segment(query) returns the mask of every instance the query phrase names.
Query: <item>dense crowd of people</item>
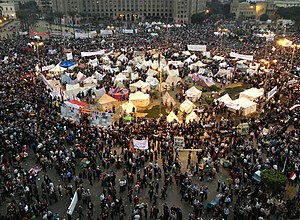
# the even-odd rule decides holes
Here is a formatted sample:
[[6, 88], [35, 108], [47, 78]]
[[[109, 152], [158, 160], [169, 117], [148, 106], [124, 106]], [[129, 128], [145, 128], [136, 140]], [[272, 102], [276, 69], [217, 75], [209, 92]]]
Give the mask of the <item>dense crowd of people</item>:
[[[215, 103], [196, 112], [201, 120], [185, 123], [167, 122], [165, 116], [155, 119], [146, 119], [135, 117], [129, 122], [124, 121], [122, 116], [109, 127], [97, 127], [90, 124], [86, 118], [78, 122], [60, 117], [60, 105], [63, 101], [51, 96], [36, 70], [37, 62], [42, 66], [58, 63], [65, 55], [66, 50], [73, 52], [74, 58], [84, 65], [82, 72], [89, 77], [96, 71], [107, 74], [105, 80], [98, 82], [99, 86], [109, 88], [113, 85], [112, 78], [117, 73], [104, 71], [101, 66], [93, 67], [87, 65], [88, 59], [80, 58], [80, 52], [103, 49], [124, 53], [129, 59], [133, 58], [135, 51], [158, 49], [166, 59], [170, 59], [173, 53], [186, 50], [184, 42], [206, 45], [213, 55], [226, 55], [229, 49], [246, 54], [253, 54], [256, 60], [262, 59], [265, 52], [262, 40], [251, 33], [240, 42], [239, 36], [233, 34], [222, 36], [223, 49], [219, 44], [220, 36], [214, 35], [215, 27], [209, 23], [201, 26], [190, 26], [161, 30], [158, 37], [152, 37], [142, 30], [133, 36], [120, 36], [116, 38], [76, 39], [44, 39], [44, 47], [39, 48], [39, 58], [33, 50], [24, 50], [30, 41], [26, 36], [1, 40], [0, 49], [0, 85], [1, 90], [0, 127], [0, 178], [1, 182], [0, 191], [0, 219], [92, 219], [163, 219], [167, 220], [198, 219], [299, 219], [300, 194], [293, 195], [290, 199], [285, 198], [285, 188], [272, 193], [263, 186], [252, 181], [252, 177], [257, 170], [269, 169], [282, 170], [289, 180], [289, 185], [298, 185], [300, 176], [299, 125], [299, 108], [291, 108], [299, 103], [299, 79], [286, 71], [290, 58], [285, 54], [280, 53], [280, 47], [272, 45], [278, 49], [270, 52], [270, 58], [278, 61], [271, 74], [257, 74], [252, 75], [236, 70], [227, 84], [238, 82], [263, 88], [268, 91], [277, 86], [279, 92], [269, 101], [259, 100], [259, 113], [255, 116], [241, 119], [249, 123], [249, 134], [243, 136], [234, 128], [240, 123], [241, 117], [230, 111], [221, 103]], [[73, 215], [66, 213], [66, 207], [60, 207], [61, 199], [68, 203], [76, 191], [78, 196], [78, 204]], [[188, 152], [187, 162], [182, 159], [182, 154], [173, 141], [176, 136], [184, 137], [185, 147], [194, 150]], [[132, 138], [149, 140], [149, 149], [144, 151], [135, 150], [132, 146]], [[218, 71], [220, 61], [211, 61], [207, 67], [213, 74]], [[186, 65], [180, 68], [180, 76], [183, 80], [192, 72]], [[184, 80], [180, 88], [185, 91], [191, 83]], [[236, 61], [226, 57], [227, 65], [234, 67]], [[226, 169], [228, 178], [221, 178], [220, 171]], [[141, 79], [145, 79], [145, 71], [135, 69], [139, 72]], [[210, 193], [217, 194], [212, 201], [207, 200]], [[119, 67], [121, 72], [127, 65], [126, 60]], [[48, 54], [49, 49], [55, 49], [57, 54]], [[111, 55], [112, 64], [116, 65], [117, 59]], [[297, 175], [295, 179], [289, 179], [291, 172]], [[170, 201], [167, 197], [175, 197], [179, 201]], [[178, 61], [186, 58], [179, 53]], [[30, 161], [35, 166], [29, 167], [25, 165]], [[200, 60], [205, 59], [201, 54], [196, 53]], [[295, 55], [294, 65], [300, 64]], [[93, 193], [97, 193], [97, 202], [93, 198]], [[151, 59], [150, 53], [146, 51], [145, 56]], [[239, 48], [235, 49], [238, 41]]]

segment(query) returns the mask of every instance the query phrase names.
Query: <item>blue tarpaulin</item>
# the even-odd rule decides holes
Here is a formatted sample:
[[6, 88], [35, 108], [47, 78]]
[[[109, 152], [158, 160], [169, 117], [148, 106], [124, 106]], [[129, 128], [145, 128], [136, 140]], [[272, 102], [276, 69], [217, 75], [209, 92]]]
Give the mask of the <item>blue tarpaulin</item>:
[[76, 64], [76, 63], [69, 60], [66, 60], [64, 61], [59, 64], [61, 67], [68, 68]]

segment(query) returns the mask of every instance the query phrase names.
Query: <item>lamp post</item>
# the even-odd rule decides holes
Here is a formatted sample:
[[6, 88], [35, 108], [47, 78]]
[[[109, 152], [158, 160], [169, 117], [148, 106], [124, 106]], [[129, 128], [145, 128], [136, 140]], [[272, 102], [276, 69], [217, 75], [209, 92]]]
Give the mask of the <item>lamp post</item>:
[[[32, 42], [30, 43], [36, 50], [38, 61], [38, 66], [41, 66], [40, 65], [40, 60], [39, 51], [39, 47], [43, 46], [45, 44], [42, 42]], [[40, 67], [39, 67], [39, 71], [40, 69]]]
[[226, 28], [219, 28], [218, 30], [221, 36], [221, 49], [223, 46], [223, 37], [224, 33], [227, 33], [228, 31], [228, 29]]
[[296, 49], [299, 49], [300, 47], [300, 45], [293, 44], [292, 46], [291, 44], [291, 48], [293, 49], [292, 53], [291, 64], [291, 69], [290, 70], [294, 69], [293, 68], [293, 63]]

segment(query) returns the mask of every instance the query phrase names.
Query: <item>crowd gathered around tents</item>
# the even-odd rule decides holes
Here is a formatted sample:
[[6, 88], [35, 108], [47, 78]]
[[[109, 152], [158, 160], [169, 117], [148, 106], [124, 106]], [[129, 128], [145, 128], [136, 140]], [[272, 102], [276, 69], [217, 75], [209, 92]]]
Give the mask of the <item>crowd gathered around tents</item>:
[[[268, 42], [269, 54], [266, 58], [264, 39], [252, 33], [242, 39], [233, 33], [221, 36], [215, 32], [217, 28], [209, 22], [203, 25], [162, 28], [155, 28], [155, 35], [140, 27], [137, 32], [113, 37], [101, 37], [89, 39], [72, 39], [51, 38], [43, 40], [43, 46], [28, 44], [31, 40], [27, 35], [0, 40], [0, 92], [1, 96], [0, 117], [0, 219], [135, 219], [163, 219], [167, 220], [200, 219], [300, 219], [300, 202], [299, 185], [300, 177], [299, 122], [299, 79], [297, 75], [297, 66], [300, 62], [295, 54], [293, 66], [289, 66], [291, 58], [287, 52], [290, 48], [282, 48], [274, 42]], [[296, 190], [292, 197], [286, 198], [286, 188], [268, 189], [261, 181], [261, 173], [265, 170], [280, 171], [287, 177], [289, 187]], [[136, 112], [147, 108], [155, 102], [169, 111], [157, 118], [137, 117]], [[247, 89], [233, 95], [213, 90], [236, 84], [247, 85]], [[215, 99], [210, 103], [204, 104], [205, 98], [210, 91], [209, 97]], [[183, 151], [187, 151], [187, 159], [183, 159]], [[215, 195], [212, 200], [208, 199], [211, 194]], [[59, 204], [70, 204], [69, 208]], [[244, 124], [247, 131], [240, 129]], [[293, 41], [300, 40], [292, 36]]]

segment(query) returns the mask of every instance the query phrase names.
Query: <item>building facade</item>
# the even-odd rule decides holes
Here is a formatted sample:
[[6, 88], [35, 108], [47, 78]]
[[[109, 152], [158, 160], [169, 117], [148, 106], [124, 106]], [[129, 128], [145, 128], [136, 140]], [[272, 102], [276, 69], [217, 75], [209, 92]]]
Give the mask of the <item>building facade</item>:
[[36, 0], [36, 1], [38, 8], [42, 11], [40, 12], [47, 13], [52, 11], [52, 0]]
[[16, 19], [16, 11], [20, 10], [19, 9], [19, 4], [14, 2], [3, 2], [5, 3], [0, 3], [0, 7], [2, 12], [2, 16], [6, 17], [10, 19]]
[[123, 21], [140, 21], [149, 20], [182, 22], [187, 23], [191, 21], [192, 14], [199, 13], [206, 10], [206, 0], [52, 0], [52, 6], [53, 12], [57, 12], [67, 14], [72, 14], [76, 13], [88, 20], [111, 19]]

